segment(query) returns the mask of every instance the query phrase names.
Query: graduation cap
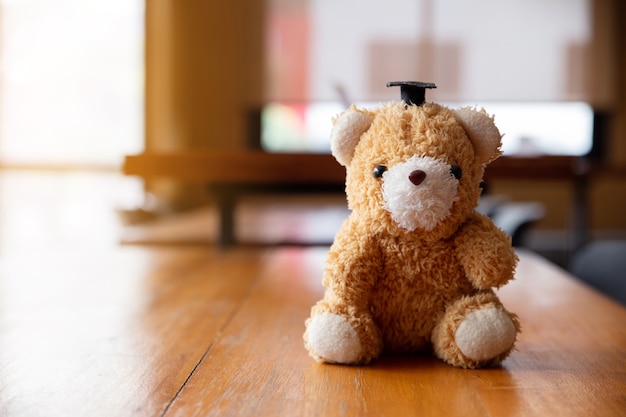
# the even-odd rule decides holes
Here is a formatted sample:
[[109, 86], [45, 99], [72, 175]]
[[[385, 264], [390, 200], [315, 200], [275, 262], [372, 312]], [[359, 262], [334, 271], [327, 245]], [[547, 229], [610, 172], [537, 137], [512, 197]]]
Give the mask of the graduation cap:
[[425, 102], [425, 91], [427, 88], [431, 89], [437, 86], [433, 83], [410, 81], [393, 81], [387, 83], [387, 87], [400, 86], [401, 98], [407, 105], [415, 105], [419, 106]]

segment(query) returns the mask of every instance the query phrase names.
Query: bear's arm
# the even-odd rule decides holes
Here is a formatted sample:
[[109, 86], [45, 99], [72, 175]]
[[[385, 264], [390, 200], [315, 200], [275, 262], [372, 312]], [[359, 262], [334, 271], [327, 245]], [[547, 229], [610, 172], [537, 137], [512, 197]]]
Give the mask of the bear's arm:
[[496, 226], [488, 217], [475, 212], [460, 230], [455, 239], [455, 247], [458, 259], [464, 270], [469, 281], [478, 289], [485, 289], [493, 287], [499, 287], [505, 284], [513, 278], [518, 259], [512, 246], [510, 237]]
[[328, 255], [323, 281], [324, 286], [327, 287], [325, 301], [331, 304], [355, 307], [359, 310], [368, 309], [370, 294], [381, 272], [382, 264], [380, 250], [375, 238], [349, 218], [338, 233]]

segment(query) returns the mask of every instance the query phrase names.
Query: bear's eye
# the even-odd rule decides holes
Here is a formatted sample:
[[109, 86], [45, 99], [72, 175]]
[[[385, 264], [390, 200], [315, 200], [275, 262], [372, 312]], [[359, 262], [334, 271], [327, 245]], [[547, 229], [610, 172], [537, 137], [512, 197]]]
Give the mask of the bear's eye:
[[462, 176], [462, 168], [456, 165], [452, 165], [450, 169], [450, 173], [458, 180], [460, 180]]
[[373, 175], [376, 178], [381, 178], [383, 174], [387, 169], [388, 168], [384, 165], [378, 165], [374, 168]]

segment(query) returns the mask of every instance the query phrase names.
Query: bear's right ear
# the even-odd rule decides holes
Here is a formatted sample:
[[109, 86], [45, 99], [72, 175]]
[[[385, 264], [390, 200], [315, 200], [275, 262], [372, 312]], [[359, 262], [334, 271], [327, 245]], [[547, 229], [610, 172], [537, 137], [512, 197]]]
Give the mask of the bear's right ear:
[[334, 123], [331, 133], [331, 148], [332, 154], [342, 166], [348, 166], [352, 159], [355, 148], [361, 137], [369, 128], [374, 118], [373, 114], [366, 111], [360, 110], [353, 105], [346, 111], [342, 113], [333, 121]]

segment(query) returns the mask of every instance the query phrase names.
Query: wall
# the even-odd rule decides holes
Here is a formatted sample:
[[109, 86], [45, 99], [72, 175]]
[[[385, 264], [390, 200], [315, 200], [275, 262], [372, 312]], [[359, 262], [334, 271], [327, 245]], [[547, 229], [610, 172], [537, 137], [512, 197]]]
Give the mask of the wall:
[[[309, 98], [316, 100], [336, 100], [335, 84], [341, 84], [354, 101], [374, 101], [396, 99], [396, 92], [385, 87], [387, 81], [409, 79], [437, 82], [437, 89], [429, 93], [429, 98], [436, 101], [458, 102], [571, 100], [587, 98], [579, 83], [586, 75], [585, 59], [589, 44], [591, 23], [587, 12], [589, 0], [513, 1], [487, 0], [390, 0], [383, 2], [375, 0], [309, 0], [311, 26], [311, 70]], [[564, 71], [572, 67], [579, 71]], [[570, 65], [577, 60], [581, 65]]]

